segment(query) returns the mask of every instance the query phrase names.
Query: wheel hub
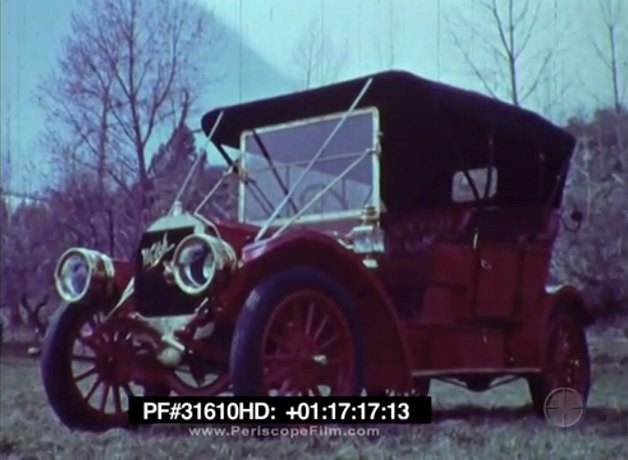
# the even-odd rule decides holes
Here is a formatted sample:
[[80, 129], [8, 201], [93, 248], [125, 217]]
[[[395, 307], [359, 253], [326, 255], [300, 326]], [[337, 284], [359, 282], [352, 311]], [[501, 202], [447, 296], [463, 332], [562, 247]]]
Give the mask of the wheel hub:
[[268, 319], [262, 336], [261, 359], [263, 366], [263, 384], [269, 392], [277, 391], [278, 395], [297, 394], [340, 394], [346, 392], [352, 383], [347, 377], [352, 374], [352, 334], [338, 304], [321, 292], [307, 289], [294, 292], [286, 297], [276, 306]]
[[286, 362], [289, 377], [297, 388], [301, 389], [306, 389], [311, 385], [316, 383], [321, 371], [328, 361], [327, 356], [318, 352], [315, 342], [310, 336], [295, 331], [290, 337], [286, 339], [285, 350], [281, 353], [287, 357]]
[[101, 331], [99, 334], [93, 331], [84, 339], [93, 350], [95, 354], [95, 360], [94, 364], [97, 372], [102, 378], [105, 383], [116, 385], [124, 385], [130, 383], [131, 377], [131, 370], [127, 362], [128, 358], [134, 351], [129, 341], [123, 338], [123, 334], [113, 334], [108, 331]]

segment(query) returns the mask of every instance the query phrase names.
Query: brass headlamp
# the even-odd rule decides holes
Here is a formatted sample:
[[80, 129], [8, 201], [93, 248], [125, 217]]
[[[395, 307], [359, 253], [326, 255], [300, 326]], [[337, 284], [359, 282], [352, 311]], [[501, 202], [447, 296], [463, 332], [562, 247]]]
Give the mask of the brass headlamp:
[[114, 278], [115, 272], [113, 261], [109, 256], [94, 250], [83, 248], [70, 248], [60, 258], [54, 271], [55, 287], [60, 297], [65, 301], [71, 303], [78, 302], [88, 297], [91, 293], [105, 289], [110, 285]]

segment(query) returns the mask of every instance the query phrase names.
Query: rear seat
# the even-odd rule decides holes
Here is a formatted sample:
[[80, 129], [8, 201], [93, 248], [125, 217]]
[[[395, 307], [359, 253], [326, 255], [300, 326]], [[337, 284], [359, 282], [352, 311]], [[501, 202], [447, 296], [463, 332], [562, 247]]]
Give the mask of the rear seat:
[[426, 209], [398, 216], [387, 215], [381, 220], [385, 233], [387, 252], [394, 256], [409, 256], [422, 255], [429, 246], [435, 242], [457, 242], [470, 245], [477, 229], [479, 241], [511, 243], [548, 243], [554, 239], [558, 231], [559, 219], [557, 211], [531, 207], [513, 208], [490, 208], [479, 210], [466, 206], [447, 207]]
[[469, 226], [473, 210], [467, 206], [449, 206], [437, 208], [426, 209], [398, 216], [387, 215], [381, 220], [385, 233], [387, 252], [395, 256], [406, 256], [421, 255], [432, 244], [437, 241], [444, 241], [453, 242], [462, 240], [469, 232]]
[[556, 211], [539, 208], [523, 207], [521, 208], [489, 208], [475, 212], [469, 222], [469, 228], [473, 231], [478, 230], [479, 241], [517, 243], [552, 242], [558, 230], [559, 219]]

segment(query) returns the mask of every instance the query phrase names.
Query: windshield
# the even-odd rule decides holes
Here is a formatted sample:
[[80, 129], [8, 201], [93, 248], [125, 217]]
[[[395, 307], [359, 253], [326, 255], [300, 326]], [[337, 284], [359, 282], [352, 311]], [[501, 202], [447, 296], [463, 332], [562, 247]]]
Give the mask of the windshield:
[[[304, 211], [297, 221], [311, 222], [357, 216], [366, 204], [375, 204], [379, 196], [375, 172], [377, 165], [374, 157], [378, 130], [376, 109], [362, 109], [351, 114], [334, 136], [294, 191], [293, 188], [314, 157], [341, 120], [343, 113], [314, 118], [243, 132], [241, 142], [241, 163], [255, 184], [255, 188], [241, 182], [239, 193], [239, 221], [260, 224], [267, 220], [289, 190], [291, 198], [279, 215], [276, 223], [280, 224], [298, 212]], [[328, 191], [316, 198], [332, 181], [337, 181]], [[303, 208], [313, 200], [313, 204], [308, 209]]]

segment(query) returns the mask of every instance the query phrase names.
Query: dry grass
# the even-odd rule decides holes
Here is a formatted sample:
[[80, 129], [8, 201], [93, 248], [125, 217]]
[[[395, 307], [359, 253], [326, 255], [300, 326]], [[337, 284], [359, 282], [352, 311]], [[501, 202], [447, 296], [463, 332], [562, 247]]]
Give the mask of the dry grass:
[[231, 459], [330, 458], [334, 459], [447, 458], [496, 458], [611, 459], [628, 458], [628, 366], [628, 340], [621, 334], [596, 335], [591, 341], [594, 364], [592, 393], [585, 419], [576, 427], [565, 430], [554, 428], [533, 415], [528, 404], [527, 388], [522, 381], [484, 393], [477, 394], [443, 384], [433, 384], [432, 390], [436, 420], [434, 424], [412, 428], [398, 427], [380, 427], [380, 436], [368, 438], [338, 438], [307, 437], [291, 439], [278, 439], [191, 437], [184, 427], [148, 427], [135, 432], [114, 430], [101, 434], [71, 432], [59, 423], [49, 407], [43, 393], [37, 362], [26, 358], [4, 357], [1, 362], [0, 443], [0, 458], [133, 459], [189, 459], [200, 458]]

